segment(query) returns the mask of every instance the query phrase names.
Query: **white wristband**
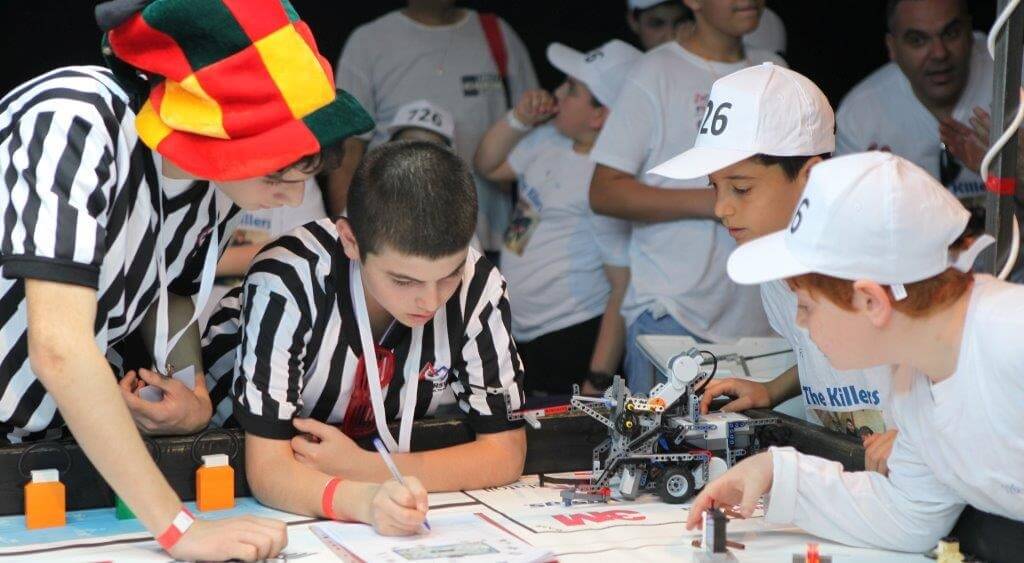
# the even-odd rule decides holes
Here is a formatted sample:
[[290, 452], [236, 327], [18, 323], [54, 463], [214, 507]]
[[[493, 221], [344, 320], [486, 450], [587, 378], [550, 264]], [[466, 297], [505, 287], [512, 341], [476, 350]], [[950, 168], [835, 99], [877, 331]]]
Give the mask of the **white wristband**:
[[515, 130], [521, 132], [529, 132], [533, 127], [532, 125], [528, 125], [520, 121], [515, 115], [513, 110], [509, 110], [506, 114], [506, 120], [510, 127]]

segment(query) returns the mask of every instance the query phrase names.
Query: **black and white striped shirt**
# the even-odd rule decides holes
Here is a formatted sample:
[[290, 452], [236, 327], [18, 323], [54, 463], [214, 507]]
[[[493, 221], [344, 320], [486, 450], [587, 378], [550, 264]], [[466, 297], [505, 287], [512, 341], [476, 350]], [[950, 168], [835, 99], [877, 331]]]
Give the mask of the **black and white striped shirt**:
[[[373, 433], [372, 413], [356, 407], [366, 376], [356, 374], [362, 347], [349, 285], [349, 259], [345, 256], [334, 223], [326, 219], [305, 225], [271, 242], [255, 259], [242, 286], [226, 296], [212, 316], [204, 338], [204, 360], [217, 420], [230, 424], [231, 416], [245, 431], [275, 440], [295, 436], [292, 417], [308, 417], [341, 426], [349, 434]], [[419, 375], [415, 417], [431, 415], [440, 405], [457, 403], [476, 433], [492, 433], [520, 427], [522, 422], [510, 422], [507, 417], [508, 404], [515, 410], [521, 407], [523, 370], [510, 329], [510, 312], [505, 282], [498, 270], [471, 248], [458, 290], [423, 328], [420, 365], [408, 366], [413, 330], [395, 321], [377, 345], [395, 353], [394, 378], [383, 389], [387, 421], [400, 418], [408, 373]], [[445, 372], [450, 374], [447, 380], [429, 381], [425, 374]], [[346, 419], [346, 413], [361, 413], [362, 420]]]
[[[0, 172], [5, 187], [0, 194], [0, 356], [0, 443], [33, 439], [63, 424], [54, 402], [33, 373], [28, 360], [24, 278], [87, 286], [97, 291], [95, 339], [103, 352], [136, 329], [159, 292], [156, 252], [165, 251], [170, 291], [183, 295], [196, 294], [213, 227], [217, 228], [223, 244], [230, 235], [239, 210], [207, 182], [172, 180], [162, 177], [152, 152], [136, 137], [134, 103], [106, 69], [99, 67], [70, 67], [55, 70], [17, 87], [0, 100]], [[159, 249], [158, 234], [163, 229], [165, 248]], [[162, 193], [165, 218], [161, 221], [159, 207]]]

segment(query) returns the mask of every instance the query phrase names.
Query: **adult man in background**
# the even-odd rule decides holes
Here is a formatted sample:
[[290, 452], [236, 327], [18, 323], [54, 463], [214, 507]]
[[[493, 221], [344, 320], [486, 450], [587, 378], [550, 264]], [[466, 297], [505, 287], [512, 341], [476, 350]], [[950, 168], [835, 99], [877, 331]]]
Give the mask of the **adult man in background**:
[[875, 149], [889, 150], [912, 161], [932, 174], [969, 208], [983, 205], [985, 190], [979, 175], [964, 166], [940, 141], [940, 121], [950, 118], [967, 123], [975, 106], [988, 107], [991, 99], [993, 68], [980, 36], [973, 34], [967, 2], [963, 0], [889, 0], [887, 4], [888, 32], [886, 42], [891, 61], [870, 75], [850, 91], [840, 105], [837, 114], [837, 153], [845, 154]]

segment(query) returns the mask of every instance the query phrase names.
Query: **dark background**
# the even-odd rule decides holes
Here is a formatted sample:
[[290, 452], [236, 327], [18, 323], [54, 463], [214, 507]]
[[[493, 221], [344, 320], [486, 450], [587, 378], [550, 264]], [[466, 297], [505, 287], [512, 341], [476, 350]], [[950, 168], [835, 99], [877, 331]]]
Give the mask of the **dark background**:
[[[781, 16], [787, 26], [788, 48], [785, 57], [791, 67], [813, 79], [836, 105], [851, 87], [888, 59], [884, 45], [884, 0], [770, 0], [766, 3]], [[1, 0], [0, 19], [5, 24], [0, 39], [0, 95], [33, 76], [55, 67], [76, 64], [102, 64], [98, 48], [100, 34], [91, 15], [95, 3], [80, 0]], [[467, 0], [459, 5], [497, 13], [514, 27], [528, 47], [542, 85], [552, 89], [562, 78], [544, 59], [546, 44], [556, 40], [585, 51], [613, 37], [632, 39], [625, 21], [625, 0]], [[347, 36], [356, 27], [405, 4], [400, 0], [291, 0], [300, 14], [313, 30], [321, 50], [330, 61], [335, 62]], [[995, 1], [971, 0], [975, 28], [987, 30], [994, 19]]]

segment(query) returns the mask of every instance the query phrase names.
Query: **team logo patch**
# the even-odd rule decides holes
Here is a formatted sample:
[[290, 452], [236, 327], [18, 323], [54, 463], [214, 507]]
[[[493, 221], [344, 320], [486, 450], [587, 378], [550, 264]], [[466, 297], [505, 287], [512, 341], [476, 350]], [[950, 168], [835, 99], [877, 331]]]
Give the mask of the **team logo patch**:
[[432, 382], [433, 386], [433, 392], [438, 393], [443, 392], [449, 378], [450, 372], [449, 368], [444, 366], [435, 368], [432, 363], [428, 362], [420, 373], [419, 378], [422, 382], [424, 380]]
[[465, 75], [461, 77], [463, 95], [466, 97], [474, 97], [491, 92], [500, 92], [504, 87], [500, 75], [493, 73], [473, 75]]

